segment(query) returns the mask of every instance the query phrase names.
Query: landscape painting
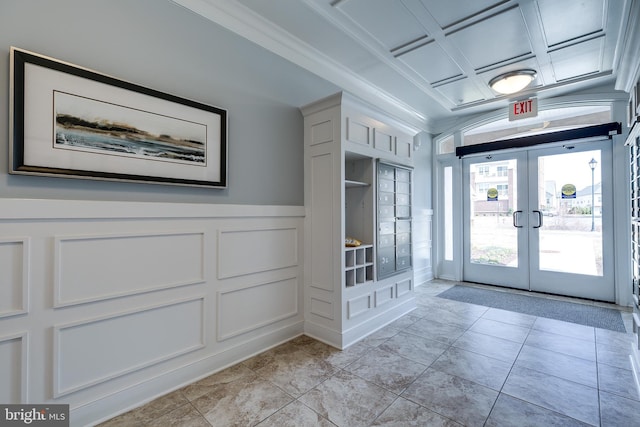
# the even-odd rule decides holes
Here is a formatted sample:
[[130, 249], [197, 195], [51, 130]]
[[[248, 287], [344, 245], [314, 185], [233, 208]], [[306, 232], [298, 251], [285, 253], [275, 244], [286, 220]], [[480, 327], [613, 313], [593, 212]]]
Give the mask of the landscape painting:
[[188, 163], [206, 166], [206, 126], [201, 124], [95, 100], [61, 92], [54, 91], [55, 127], [55, 148], [81, 150], [163, 161]]
[[10, 136], [9, 157], [11, 174], [101, 180], [204, 187], [222, 189], [227, 187], [228, 161], [227, 111], [218, 107], [152, 89], [49, 57], [12, 47], [10, 51]]

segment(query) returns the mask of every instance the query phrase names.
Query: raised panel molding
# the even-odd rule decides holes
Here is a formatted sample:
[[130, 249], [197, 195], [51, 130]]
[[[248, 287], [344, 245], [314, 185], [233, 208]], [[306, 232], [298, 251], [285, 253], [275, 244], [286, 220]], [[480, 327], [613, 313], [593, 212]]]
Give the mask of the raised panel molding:
[[[307, 216], [306, 220], [311, 234], [305, 237], [309, 251], [305, 254], [309, 268], [310, 286], [328, 291], [334, 291], [334, 263], [333, 258], [334, 244], [333, 235], [324, 230], [334, 230], [334, 199], [333, 186], [330, 182], [334, 174], [333, 164], [335, 160], [332, 153], [314, 156], [310, 159], [311, 163], [310, 197], [313, 208], [312, 217]], [[326, 268], [325, 265], [331, 265], [331, 268]]]
[[27, 403], [28, 399], [28, 353], [27, 349], [28, 335], [27, 331], [22, 333], [0, 337], [0, 379], [0, 402], [5, 404], [22, 403]]
[[54, 394], [56, 398], [182, 355], [205, 347], [204, 302], [205, 296], [198, 297], [156, 306], [141, 308], [123, 313], [61, 325], [54, 326], [53, 376]]
[[54, 306], [59, 307], [102, 300], [204, 282], [204, 232], [180, 232], [164, 233], [95, 235], [87, 236], [59, 236], [55, 238], [54, 261]]
[[[305, 215], [305, 206], [280, 206], [63, 200], [3, 199], [0, 211], [0, 403], [70, 403], [72, 417], [78, 425], [94, 425], [156, 397], [164, 390], [176, 389], [303, 333], [301, 284], [303, 272], [302, 231]], [[267, 272], [218, 280], [218, 231], [240, 231], [223, 234], [223, 241], [237, 241], [240, 233], [275, 229], [267, 256], [269, 268], [283, 264], [292, 266]], [[251, 309], [247, 324], [225, 317], [222, 332], [230, 336], [245, 324], [259, 329], [220, 343], [216, 342], [218, 327], [217, 293], [233, 291], [223, 298], [223, 312], [234, 303], [238, 314]], [[245, 249], [241, 257], [248, 265], [254, 261]], [[230, 289], [241, 286], [259, 286], [252, 290]], [[259, 246], [265, 234], [258, 232], [255, 241]], [[268, 292], [263, 298], [260, 286]]]
[[374, 292], [375, 298], [375, 307], [380, 307], [387, 303], [392, 301], [394, 297], [393, 285], [389, 285], [377, 290]]
[[311, 305], [310, 309], [310, 313], [330, 320], [334, 320], [333, 307], [333, 302], [324, 300], [317, 298], [311, 297], [310, 299]]
[[391, 135], [383, 132], [378, 129], [374, 129], [374, 147], [375, 149], [390, 153], [395, 153], [394, 141], [394, 137]]
[[407, 159], [411, 159], [413, 155], [413, 141], [400, 138], [396, 138], [396, 155]]
[[217, 270], [219, 279], [225, 279], [295, 266], [299, 263], [298, 256], [298, 229], [294, 227], [265, 227], [256, 229], [238, 228], [219, 230], [218, 235], [218, 266]]
[[220, 290], [217, 297], [217, 310], [218, 340], [222, 341], [257, 329], [284, 319], [294, 316], [299, 313], [298, 302], [298, 277], [291, 277], [285, 279], [252, 285], [239, 288]]
[[346, 117], [346, 138], [348, 141], [369, 146], [371, 145], [371, 126], [356, 120], [350, 117]]
[[413, 288], [413, 284], [411, 279], [407, 279], [402, 281], [401, 281], [396, 284], [396, 297], [399, 298], [406, 294], [410, 293], [411, 292]]
[[347, 301], [347, 318], [352, 319], [369, 311], [372, 307], [371, 294], [368, 294], [351, 299]]
[[328, 120], [316, 123], [311, 126], [311, 140], [310, 145], [315, 145], [333, 142], [334, 138], [334, 133], [333, 120], [329, 119]]
[[30, 250], [29, 238], [17, 238], [15, 239], [0, 239], [0, 318], [28, 313], [28, 309]]

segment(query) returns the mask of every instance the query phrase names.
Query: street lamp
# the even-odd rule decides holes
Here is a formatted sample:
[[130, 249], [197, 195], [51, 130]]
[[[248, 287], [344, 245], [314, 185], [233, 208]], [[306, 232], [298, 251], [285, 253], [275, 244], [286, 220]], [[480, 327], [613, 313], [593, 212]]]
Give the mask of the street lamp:
[[595, 229], [594, 224], [594, 215], [595, 211], [594, 198], [594, 172], [597, 162], [593, 157], [588, 163], [591, 170], [592, 179], [591, 194], [591, 212], [592, 220], [591, 229], [592, 233]]

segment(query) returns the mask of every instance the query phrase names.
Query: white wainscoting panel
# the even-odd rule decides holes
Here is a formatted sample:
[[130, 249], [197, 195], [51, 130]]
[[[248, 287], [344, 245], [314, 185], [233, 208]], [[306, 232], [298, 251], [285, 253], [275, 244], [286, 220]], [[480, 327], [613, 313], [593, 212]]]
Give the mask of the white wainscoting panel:
[[0, 337], [0, 402], [7, 404], [18, 403], [26, 403], [27, 389], [27, 353], [26, 349], [27, 341], [27, 334], [23, 333], [17, 335]]
[[255, 229], [251, 230], [245, 229], [230, 229], [220, 230], [218, 236], [218, 278], [222, 279], [257, 273], [298, 265], [298, 232], [296, 228], [275, 228]]
[[325, 318], [330, 320], [334, 320], [333, 309], [333, 302], [311, 297], [311, 304], [310, 311], [311, 313]]
[[396, 284], [396, 297], [399, 298], [406, 294], [410, 293], [413, 288], [412, 281], [411, 279], [408, 279], [401, 281]]
[[54, 387], [56, 397], [64, 395], [192, 351], [204, 347], [204, 296], [197, 299], [182, 301], [162, 306], [141, 309], [136, 311], [54, 327]]
[[219, 290], [217, 308], [218, 340], [224, 340], [245, 333], [298, 314], [298, 285], [296, 277], [290, 277], [282, 280], [259, 284], [236, 289]]
[[327, 120], [314, 124], [311, 128], [311, 145], [316, 145], [325, 143], [329, 143], [333, 142], [334, 129], [332, 120]]
[[392, 135], [385, 133], [378, 129], [374, 129], [374, 148], [382, 151], [391, 153], [395, 152], [394, 142], [394, 138]]
[[403, 139], [399, 137], [396, 140], [396, 155], [407, 159], [411, 159], [413, 155], [413, 141], [410, 139]]
[[349, 141], [369, 146], [372, 144], [370, 142], [371, 138], [371, 125], [359, 121], [351, 117], [347, 117], [346, 122], [346, 139]]
[[[308, 252], [304, 255], [309, 257], [307, 265], [310, 271], [306, 273], [310, 276], [310, 286], [332, 292], [334, 288], [334, 274], [335, 268], [333, 264], [334, 244], [333, 236], [325, 230], [334, 230], [334, 191], [331, 184], [327, 184], [327, 177], [336, 176], [333, 167], [334, 159], [332, 153], [315, 156], [311, 159], [312, 178], [310, 183], [311, 203], [314, 207], [313, 212], [314, 217], [310, 223], [310, 236], [305, 236], [305, 239], [309, 239], [307, 244]], [[332, 268], [326, 268], [328, 264]]]
[[372, 308], [371, 297], [370, 293], [362, 296], [356, 297], [347, 301], [347, 318], [352, 319], [369, 311]]
[[305, 206], [281, 206], [18, 199], [0, 199], [0, 403], [22, 403], [70, 404], [72, 426], [95, 425], [300, 335], [304, 330], [302, 287]]
[[204, 282], [204, 232], [184, 233], [163, 233], [156, 234], [85, 236], [57, 236], [54, 257], [54, 303], [56, 307], [104, 299]]
[[28, 309], [29, 267], [29, 239], [24, 238], [18, 239], [0, 239], [0, 318], [13, 315], [26, 313]]
[[377, 289], [374, 294], [375, 296], [375, 307], [379, 307], [393, 300], [393, 287], [392, 285], [386, 286], [380, 289]]

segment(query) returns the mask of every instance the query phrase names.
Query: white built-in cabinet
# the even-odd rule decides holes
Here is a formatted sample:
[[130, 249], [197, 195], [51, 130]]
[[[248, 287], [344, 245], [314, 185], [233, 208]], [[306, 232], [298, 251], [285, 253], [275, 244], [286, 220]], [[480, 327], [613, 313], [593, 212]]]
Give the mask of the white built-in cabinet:
[[[345, 93], [340, 93], [302, 108], [304, 119], [305, 219], [305, 276], [304, 280], [305, 318], [305, 333], [338, 348], [345, 348], [379, 329], [415, 308], [413, 269], [411, 265], [411, 202], [413, 155], [413, 139], [418, 131], [385, 115]], [[389, 260], [393, 257], [393, 271], [380, 265], [383, 254]], [[355, 247], [344, 246], [348, 236], [363, 243]], [[393, 199], [381, 204], [380, 195]], [[381, 171], [393, 174], [381, 178]], [[382, 184], [394, 186], [390, 188], [379, 189]]]

